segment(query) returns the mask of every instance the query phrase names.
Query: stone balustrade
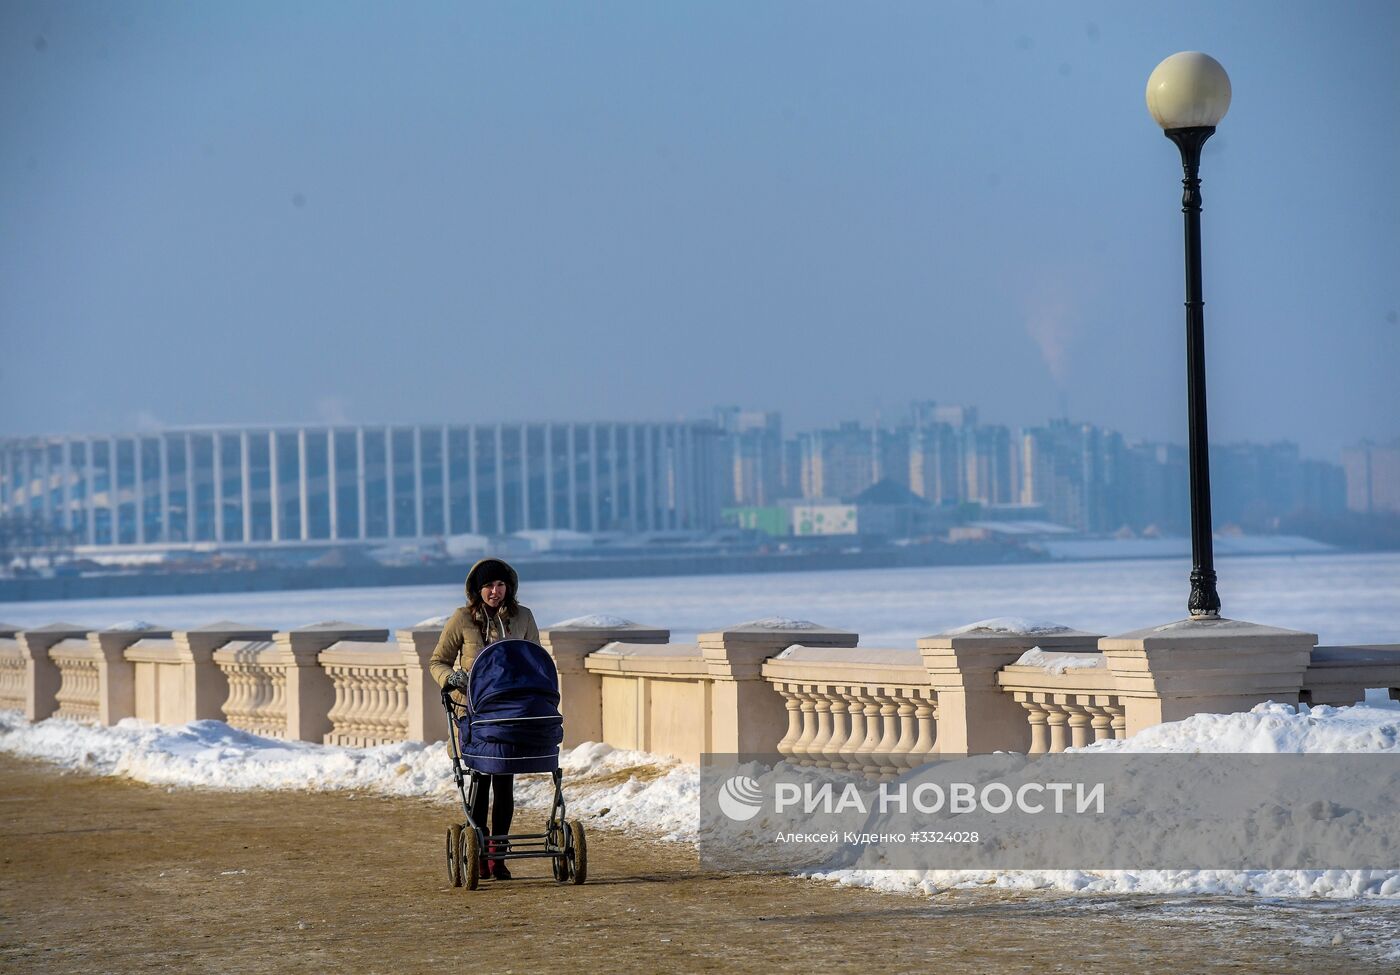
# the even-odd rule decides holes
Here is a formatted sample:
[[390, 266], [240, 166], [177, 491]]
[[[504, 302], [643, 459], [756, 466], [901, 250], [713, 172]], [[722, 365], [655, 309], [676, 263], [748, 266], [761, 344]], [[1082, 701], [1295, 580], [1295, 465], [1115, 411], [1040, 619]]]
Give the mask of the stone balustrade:
[[275, 658], [277, 647], [271, 640], [232, 640], [213, 653], [212, 660], [222, 672], [228, 689], [228, 695], [222, 706], [225, 721], [231, 726], [260, 736], [282, 739], [286, 738], [287, 720], [286, 667]]
[[617, 746], [668, 755], [685, 761], [698, 762], [701, 755], [713, 749], [712, 706], [713, 683], [697, 644], [653, 644], [615, 641], [586, 656], [585, 669], [600, 680], [601, 740]]
[[787, 717], [787, 732], [776, 745], [782, 758], [800, 765], [834, 768], [871, 775], [894, 775], [927, 761], [936, 751], [937, 697], [929, 682], [919, 651], [912, 649], [828, 649], [796, 645], [769, 659], [763, 666], [763, 677], [782, 697]]
[[1126, 737], [1126, 720], [1122, 701], [1117, 695], [1113, 674], [1107, 669], [1105, 657], [1098, 653], [1039, 653], [1037, 663], [1007, 665], [997, 674], [998, 683], [1025, 711], [1030, 734], [1028, 754], [1058, 753], [1071, 746], [1080, 747], [1099, 740]]
[[25, 686], [26, 664], [23, 649], [17, 637], [20, 628], [7, 624], [0, 623], [0, 710], [23, 710], [25, 706]]
[[1343, 706], [1360, 700], [1368, 688], [1386, 688], [1391, 698], [1400, 700], [1400, 644], [1360, 646], [1320, 646], [1313, 649], [1304, 678], [1301, 700], [1309, 704]]
[[133, 667], [134, 697], [134, 715], [140, 719], [160, 724], [183, 724], [191, 721], [224, 718], [223, 704], [231, 697], [228, 679], [223, 668], [214, 662], [214, 653], [232, 641], [271, 642], [276, 631], [221, 621], [166, 636], [143, 636], [125, 649], [124, 656]]
[[21, 652], [25, 662], [25, 713], [29, 721], [39, 721], [52, 716], [59, 707], [58, 696], [61, 680], [58, 666], [50, 656], [51, 649], [66, 640], [86, 638], [89, 629], [72, 624], [57, 622], [18, 633]]
[[408, 736], [409, 718], [408, 676], [399, 644], [341, 641], [320, 652], [318, 660], [333, 685], [334, 699], [328, 714], [331, 729], [323, 736], [324, 743], [360, 747], [405, 740]]
[[[541, 641], [555, 662], [559, 679], [561, 699], [561, 712], [565, 717], [563, 747], [572, 747], [585, 741], [612, 741], [604, 733], [604, 684], [601, 671], [588, 668], [588, 655], [611, 643], [665, 645], [669, 639], [669, 630], [644, 626], [620, 617], [604, 615], [592, 615], [563, 621], [541, 631]], [[617, 685], [610, 685], [611, 690], [618, 691]]]
[[[1132, 734], [1146, 726], [1199, 713], [1239, 711], [1265, 700], [1344, 705], [1360, 700], [1368, 688], [1387, 688], [1400, 699], [1400, 645], [1317, 647], [1314, 635], [1227, 620], [1182, 621], [1109, 638], [1056, 626], [993, 619], [919, 640], [917, 649], [857, 649], [857, 634], [775, 617], [702, 633], [694, 643], [669, 643], [669, 631], [610, 616], [588, 616], [543, 629], [540, 640], [558, 665], [567, 746], [597, 740], [693, 762], [708, 753], [780, 757], [790, 762], [867, 775], [892, 776], [930, 757], [1005, 750], [1040, 754]], [[133, 622], [99, 630], [62, 622], [27, 630], [0, 625], [0, 708], [22, 708], [30, 721], [56, 716], [109, 726], [128, 716], [170, 725], [211, 718], [272, 738], [361, 746], [404, 740], [441, 741], [449, 729], [427, 663], [446, 619], [437, 619], [395, 632], [334, 621], [281, 632], [224, 622], [178, 632]]]
[[98, 723], [100, 715], [99, 676], [98, 663], [101, 655], [90, 643], [79, 638], [70, 638], [58, 642], [49, 649], [48, 656], [58, 671], [59, 685], [55, 695], [56, 708], [53, 713], [55, 717], [88, 723]]

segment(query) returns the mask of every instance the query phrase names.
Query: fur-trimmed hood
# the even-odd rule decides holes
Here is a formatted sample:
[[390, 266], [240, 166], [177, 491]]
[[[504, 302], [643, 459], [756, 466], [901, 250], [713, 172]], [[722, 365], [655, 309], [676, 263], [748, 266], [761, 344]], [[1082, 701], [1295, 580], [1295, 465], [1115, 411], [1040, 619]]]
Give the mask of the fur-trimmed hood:
[[518, 592], [519, 580], [517, 571], [502, 559], [491, 557], [487, 557], [476, 562], [468, 572], [465, 582], [465, 593], [469, 603], [473, 593], [478, 591], [482, 586], [475, 581], [483, 574], [483, 570], [494, 565], [499, 567], [505, 572], [508, 590], [507, 595], [507, 601], [514, 600]]

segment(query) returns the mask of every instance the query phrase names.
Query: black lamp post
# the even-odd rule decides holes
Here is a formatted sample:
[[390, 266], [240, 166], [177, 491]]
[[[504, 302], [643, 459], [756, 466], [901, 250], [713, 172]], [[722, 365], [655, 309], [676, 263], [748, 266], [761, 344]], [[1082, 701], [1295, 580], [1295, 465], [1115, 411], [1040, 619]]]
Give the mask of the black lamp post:
[[1180, 52], [1162, 61], [1149, 76], [1146, 95], [1149, 111], [1180, 152], [1184, 172], [1182, 205], [1185, 227], [1185, 263], [1188, 389], [1189, 450], [1193, 563], [1188, 609], [1193, 619], [1218, 619], [1220, 608], [1213, 558], [1207, 423], [1200, 226], [1201, 204], [1199, 166], [1202, 147], [1228, 109], [1232, 93], [1229, 78], [1222, 66], [1210, 56], [1197, 52]]

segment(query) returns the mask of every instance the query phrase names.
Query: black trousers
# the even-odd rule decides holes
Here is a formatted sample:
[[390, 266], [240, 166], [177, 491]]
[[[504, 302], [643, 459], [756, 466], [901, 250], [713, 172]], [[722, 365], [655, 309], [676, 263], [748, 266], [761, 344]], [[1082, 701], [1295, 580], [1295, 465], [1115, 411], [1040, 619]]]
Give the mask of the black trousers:
[[477, 773], [478, 786], [471, 812], [472, 818], [476, 823], [486, 827], [489, 796], [493, 795], [495, 800], [491, 804], [489, 834], [494, 835], [509, 834], [514, 810], [513, 775], [507, 774], [490, 775]]

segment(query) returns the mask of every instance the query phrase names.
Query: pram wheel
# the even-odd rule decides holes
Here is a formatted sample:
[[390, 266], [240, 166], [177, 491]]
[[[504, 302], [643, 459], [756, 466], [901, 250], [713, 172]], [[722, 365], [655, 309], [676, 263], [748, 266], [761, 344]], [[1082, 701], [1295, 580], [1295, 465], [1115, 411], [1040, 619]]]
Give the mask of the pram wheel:
[[568, 843], [567, 837], [568, 833], [566, 826], [554, 827], [550, 826], [548, 833], [548, 843], [550, 848], [559, 850], [559, 853], [551, 858], [551, 868], [554, 879], [561, 884], [569, 881], [569, 863], [567, 855]]
[[461, 834], [460, 853], [460, 868], [462, 872], [464, 886], [469, 890], [476, 890], [479, 884], [480, 874], [481, 843], [476, 829], [469, 827], [464, 827]]
[[580, 885], [586, 882], [587, 876], [587, 852], [584, 828], [581, 822], [574, 820], [569, 823], [570, 850], [569, 855], [569, 870], [570, 878], [574, 884]]
[[463, 879], [460, 847], [461, 843], [462, 828], [461, 824], [453, 824], [448, 828], [446, 843], [446, 850], [450, 883], [453, 888], [462, 886]]

